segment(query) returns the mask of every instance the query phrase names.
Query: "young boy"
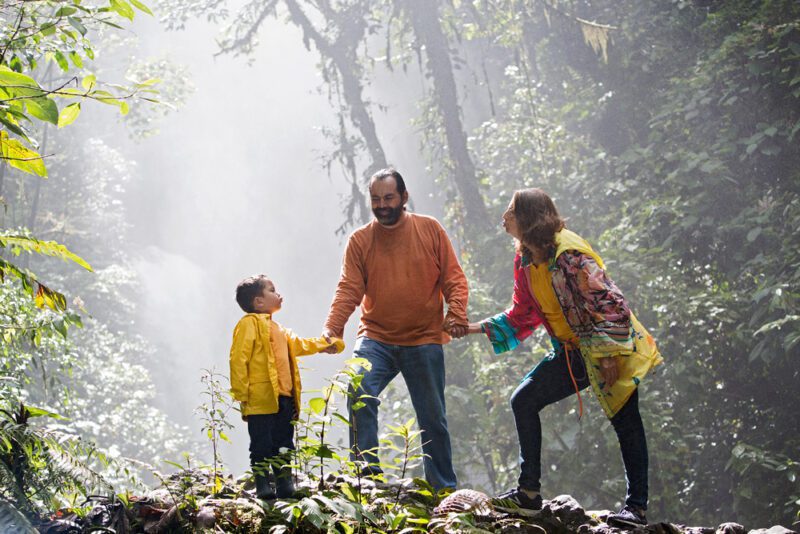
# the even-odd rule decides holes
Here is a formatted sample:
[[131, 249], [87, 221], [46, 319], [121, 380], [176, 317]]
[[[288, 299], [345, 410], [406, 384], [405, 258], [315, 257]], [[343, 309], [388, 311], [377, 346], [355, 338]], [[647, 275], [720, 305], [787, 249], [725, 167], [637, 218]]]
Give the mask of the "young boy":
[[[299, 412], [301, 393], [301, 383], [296, 357], [320, 352], [335, 353], [344, 350], [344, 342], [337, 338], [298, 338], [290, 331], [272, 320], [272, 315], [280, 309], [283, 299], [276, 291], [273, 282], [262, 274], [244, 279], [236, 288], [236, 300], [246, 314], [235, 326], [230, 356], [231, 395], [241, 403], [242, 418], [247, 421], [250, 440], [250, 462], [255, 474], [257, 498], [265, 499], [293, 497], [294, 491], [290, 468], [281, 466], [278, 456], [281, 448], [294, 450], [294, 429], [292, 424]], [[272, 488], [268, 466], [264, 461], [269, 459], [278, 460], [271, 465], [275, 475], [275, 492]]]

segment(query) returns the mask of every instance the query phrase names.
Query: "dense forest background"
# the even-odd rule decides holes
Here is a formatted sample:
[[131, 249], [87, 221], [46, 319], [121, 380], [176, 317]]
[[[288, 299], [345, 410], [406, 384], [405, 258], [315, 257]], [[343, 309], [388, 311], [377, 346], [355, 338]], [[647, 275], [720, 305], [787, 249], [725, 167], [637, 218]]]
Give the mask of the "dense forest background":
[[[270, 36], [259, 31], [266, 20], [277, 19], [302, 31], [298, 43], [319, 55], [320, 88], [332, 104], [321, 131], [330, 147], [319, 164], [319, 175], [347, 181], [339, 237], [370, 219], [364, 188], [370, 173], [391, 163], [404, 168], [386, 134], [388, 123], [410, 123], [431, 188], [439, 192], [448, 227], [459, 246], [471, 287], [470, 315], [476, 320], [505, 308], [510, 298], [512, 246], [498, 223], [514, 189], [536, 186], [551, 192], [570, 226], [596, 246], [639, 317], [655, 336], [667, 363], [643, 387], [642, 408], [651, 454], [651, 517], [715, 524], [727, 518], [751, 525], [793, 524], [800, 509], [800, 402], [797, 397], [800, 344], [800, 142], [800, 5], [795, 1], [458, 0], [262, 0], [229, 6], [225, 0], [140, 2], [121, 0], [88, 4], [54, 1], [4, 2], [0, 8], [0, 81], [2, 245], [0, 388], [4, 418], [0, 431], [0, 505], [33, 514], [101, 483], [125, 487], [135, 470], [125, 457], [156, 463], [193, 447], [195, 431], [183, 428], [158, 409], [147, 364], [159, 351], [133, 327], [138, 279], [119, 244], [126, 225], [123, 198], [136, 164], [106, 139], [80, 142], [59, 129], [80, 118], [81, 106], [114, 105], [124, 116], [132, 136], [147, 136], [166, 112], [178, 115], [191, 87], [179, 65], [136, 63], [106, 70], [109, 76], [128, 75], [123, 85], [91, 68], [96, 51], [125, 50], [121, 29], [152, 13], [176, 33], [200, 18], [220, 26], [219, 53], [252, 56], [259, 46], [270, 46]], [[507, 399], [520, 379], [547, 350], [543, 337], [505, 357], [492, 357], [483, 340], [456, 341], [448, 348], [448, 413], [461, 485], [494, 493], [516, 483], [518, 446]], [[587, 507], [614, 507], [625, 491], [615, 437], [599, 408], [591, 404], [580, 422], [569, 400], [544, 413], [547, 494], [571, 493]], [[406, 421], [411, 411], [399, 388], [385, 406], [385, 419]], [[54, 465], [36, 458], [46, 450], [61, 450], [71, 461]], [[81, 297], [68, 306], [62, 292]], [[389, 85], [413, 90], [389, 93]], [[386, 106], [399, 98], [408, 106]]]

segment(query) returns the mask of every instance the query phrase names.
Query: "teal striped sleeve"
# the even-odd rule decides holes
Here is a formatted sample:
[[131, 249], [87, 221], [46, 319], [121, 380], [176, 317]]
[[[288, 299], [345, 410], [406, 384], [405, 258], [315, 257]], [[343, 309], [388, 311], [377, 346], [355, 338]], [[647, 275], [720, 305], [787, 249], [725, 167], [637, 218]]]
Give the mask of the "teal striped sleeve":
[[482, 321], [481, 326], [483, 333], [485, 333], [492, 344], [495, 354], [500, 354], [512, 350], [518, 346], [520, 342], [517, 338], [517, 330], [509, 323], [507, 314], [503, 312]]

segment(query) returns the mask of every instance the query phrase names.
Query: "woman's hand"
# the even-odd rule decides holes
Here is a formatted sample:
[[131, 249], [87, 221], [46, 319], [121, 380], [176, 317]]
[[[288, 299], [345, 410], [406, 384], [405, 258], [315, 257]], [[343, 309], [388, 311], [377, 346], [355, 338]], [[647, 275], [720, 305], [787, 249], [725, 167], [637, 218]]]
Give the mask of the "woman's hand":
[[445, 329], [451, 337], [458, 339], [464, 337], [469, 334], [481, 333], [480, 323], [470, 323], [466, 325], [459, 325], [452, 323], [448, 323], [450, 324], [445, 324]]
[[600, 371], [605, 384], [603, 390], [608, 391], [618, 379], [618, 365], [616, 357], [610, 357], [599, 358], [600, 367]]

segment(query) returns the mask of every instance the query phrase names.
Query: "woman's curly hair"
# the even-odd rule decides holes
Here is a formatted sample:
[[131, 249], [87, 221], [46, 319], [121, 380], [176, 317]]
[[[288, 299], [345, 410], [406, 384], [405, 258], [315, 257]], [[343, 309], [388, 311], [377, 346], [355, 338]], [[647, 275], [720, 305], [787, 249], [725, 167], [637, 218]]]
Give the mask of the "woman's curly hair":
[[555, 234], [566, 227], [566, 220], [560, 216], [556, 207], [551, 198], [542, 190], [538, 188], [532, 188], [515, 191], [512, 201], [512, 209], [517, 225], [522, 237], [521, 241], [517, 243], [517, 251], [523, 255], [532, 256], [528, 246], [534, 247], [549, 257], [553, 255], [556, 249]]

